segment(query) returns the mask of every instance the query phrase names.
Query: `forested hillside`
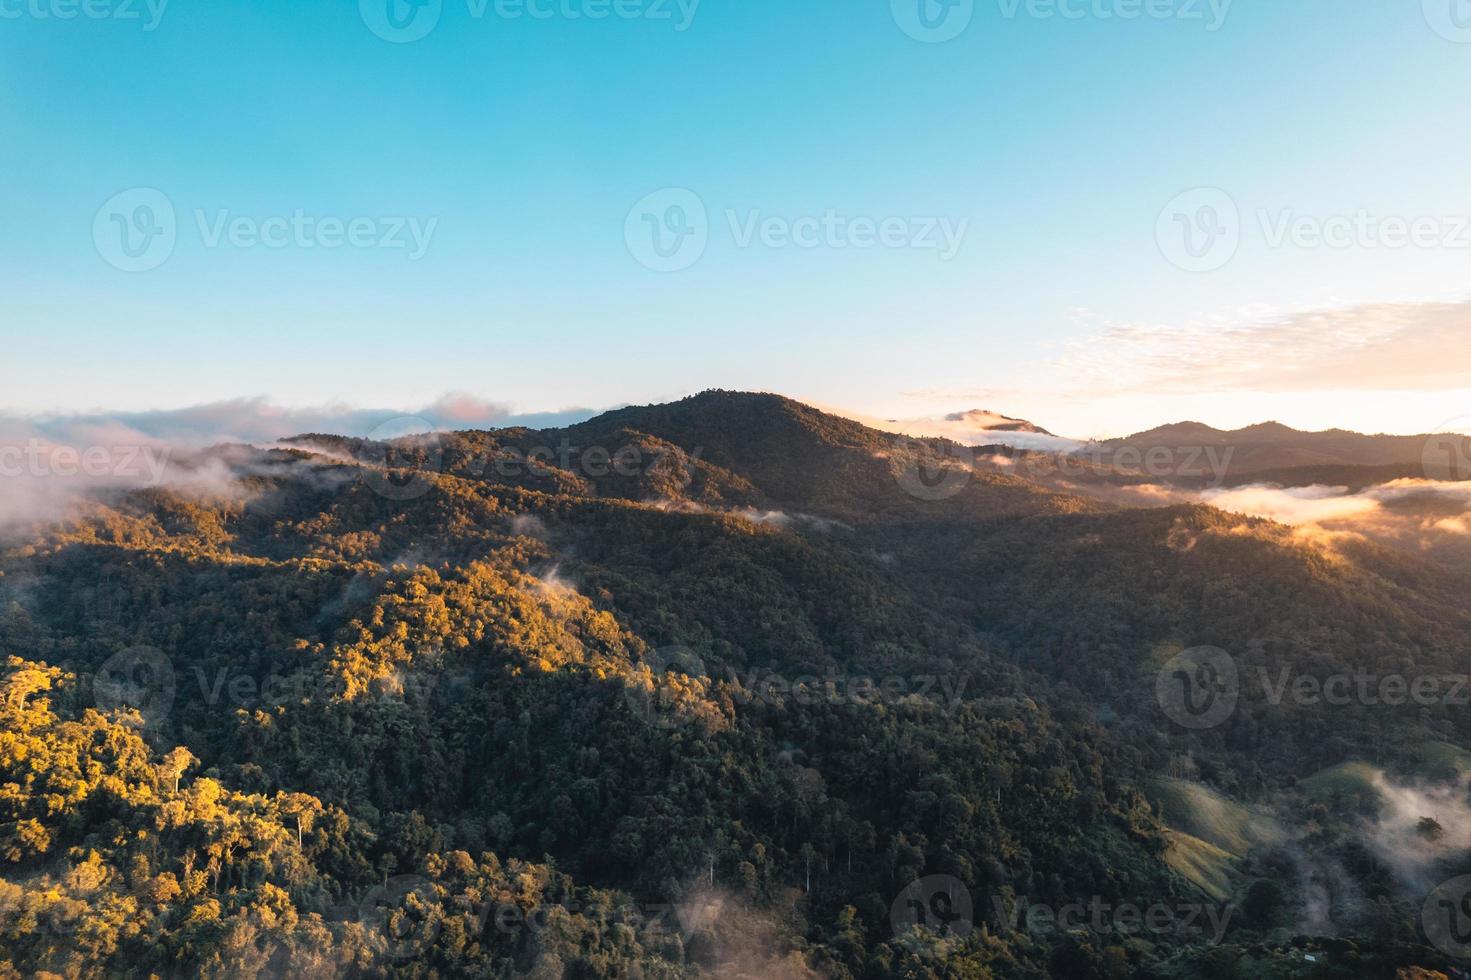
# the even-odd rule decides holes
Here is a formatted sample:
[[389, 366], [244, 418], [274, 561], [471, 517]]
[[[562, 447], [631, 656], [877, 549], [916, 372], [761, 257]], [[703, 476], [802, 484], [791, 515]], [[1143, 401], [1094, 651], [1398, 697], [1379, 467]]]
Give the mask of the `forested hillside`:
[[[1305, 781], [1334, 766], [1368, 760], [1391, 776], [1415, 771], [1465, 798], [1466, 709], [1450, 703], [1325, 711], [1273, 704], [1247, 682], [1234, 715], [1208, 730], [1176, 725], [1156, 697], [1160, 666], [1187, 647], [1229, 650], [1244, 675], [1260, 667], [1450, 675], [1467, 668], [1466, 581], [1450, 568], [1367, 544], [1328, 549], [1276, 525], [1198, 506], [1131, 508], [967, 461], [942, 440], [903, 440], [774, 396], [714, 392], [671, 405], [620, 410], [568, 429], [453, 433], [380, 444], [316, 433], [274, 450], [222, 445], [189, 461], [200, 480], [93, 498], [68, 521], [11, 536], [0, 553], [0, 712], [0, 976], [833, 977], [1393, 976], [1398, 967], [1448, 967], [1418, 928], [1423, 893], [1356, 836], [1375, 805]], [[1222, 928], [1016, 927], [1017, 904], [1219, 910]], [[1275, 837], [1233, 853], [1160, 802], [1166, 778], [1272, 817]], [[1332, 865], [1340, 898], [1331, 933], [1308, 928], [1318, 869]], [[1471, 870], [1464, 851], [1436, 848], [1436, 881]], [[1203, 864], [1227, 883], [1211, 893]]]

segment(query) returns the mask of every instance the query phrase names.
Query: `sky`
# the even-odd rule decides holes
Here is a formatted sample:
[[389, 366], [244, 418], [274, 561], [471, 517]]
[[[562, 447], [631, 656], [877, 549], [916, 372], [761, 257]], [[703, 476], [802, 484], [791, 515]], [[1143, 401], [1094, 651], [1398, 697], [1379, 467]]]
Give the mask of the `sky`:
[[0, 337], [8, 362], [0, 414], [101, 416], [216, 405], [422, 410], [461, 402], [534, 417], [671, 399], [712, 387], [774, 391], [862, 416], [905, 419], [985, 407], [1079, 437], [1116, 435], [1186, 418], [1232, 427], [1272, 419], [1303, 427], [1429, 433], [1471, 415], [1471, 133], [1462, 111], [1471, 85], [1471, 2], [1452, 0], [1351, 4], [1312, 0], [354, 0], [206, 4], [159, 0], [0, 0]]

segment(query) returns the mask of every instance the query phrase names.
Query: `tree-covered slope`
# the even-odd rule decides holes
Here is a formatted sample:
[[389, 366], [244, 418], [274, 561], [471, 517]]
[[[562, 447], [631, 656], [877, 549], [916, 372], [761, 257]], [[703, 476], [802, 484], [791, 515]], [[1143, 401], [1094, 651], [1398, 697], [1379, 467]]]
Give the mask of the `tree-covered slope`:
[[[1209, 643], [1234, 653], [1244, 669], [1286, 661], [1331, 668], [1366, 658], [1403, 669], [1454, 670], [1464, 659], [1459, 583], [1413, 557], [1366, 548], [1329, 551], [1276, 526], [1200, 508], [1117, 510], [1004, 474], [972, 474], [954, 494], [927, 493], [954, 447], [891, 437], [777, 397], [712, 393], [669, 406], [625, 409], [566, 430], [455, 433], [386, 445], [311, 435], [286, 452], [220, 447], [197, 464], [213, 481], [95, 499], [66, 523], [8, 543], [0, 554], [0, 653], [9, 656], [0, 792], [4, 861], [0, 933], [11, 974], [169, 976], [920, 977], [1182, 975], [1209, 968], [1222, 937], [1014, 929], [1000, 912], [1018, 902], [1156, 905], [1201, 902], [1145, 789], [1189, 760], [1217, 792], [1264, 799], [1293, 780], [1396, 737], [1471, 743], [1452, 711], [1330, 716], [1245, 706], [1218, 730], [1189, 732], [1161, 717], [1154, 686], [1162, 651]], [[958, 884], [973, 900], [963, 935], [906, 929], [913, 890], [935, 879]], [[1373, 933], [1375, 963], [1439, 962], [1391, 929]], [[1264, 943], [1272, 937], [1259, 921], [1223, 938]]]

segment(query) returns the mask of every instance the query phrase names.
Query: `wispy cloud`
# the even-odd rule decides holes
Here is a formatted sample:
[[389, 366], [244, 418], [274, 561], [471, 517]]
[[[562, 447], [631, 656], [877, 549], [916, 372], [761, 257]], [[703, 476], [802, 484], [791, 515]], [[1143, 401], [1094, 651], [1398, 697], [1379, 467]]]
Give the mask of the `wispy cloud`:
[[901, 390], [902, 404], [922, 409], [897, 408], [890, 417], [934, 416], [982, 406], [1043, 421], [1052, 431], [1076, 438], [1110, 439], [1173, 421], [1196, 420], [1228, 430], [1273, 419], [1303, 430], [1343, 428], [1366, 432], [1425, 433], [1454, 424], [1464, 428], [1471, 411], [1471, 363], [1466, 356], [1471, 329], [1471, 300], [1440, 302], [1394, 302], [1288, 311], [1256, 305], [1159, 324], [1126, 320], [1089, 310], [1069, 309], [1072, 339], [1059, 350], [1039, 347], [1030, 363], [988, 378], [971, 371], [976, 380]]
[[1247, 486], [1223, 490], [1206, 491], [1202, 496], [1204, 501], [1222, 510], [1265, 518], [1293, 526], [1359, 517], [1379, 511], [1381, 504], [1379, 499], [1369, 494], [1351, 494], [1344, 488], [1317, 486], [1286, 488], [1270, 486]]
[[1113, 324], [1071, 347], [1059, 366], [1065, 375], [1099, 396], [1136, 393], [1174, 394], [1213, 391], [1399, 390], [1471, 387], [1471, 364], [1464, 356], [1471, 331], [1471, 302], [1451, 303], [1389, 303], [1293, 313], [1243, 321], [1183, 325]]
[[[1345, 487], [1314, 486], [1290, 487], [1262, 484], [1204, 491], [1200, 496], [1203, 501], [1220, 509], [1263, 517], [1293, 525], [1328, 522], [1376, 513], [1387, 506], [1418, 501], [1471, 511], [1471, 482], [1436, 481], [1420, 479], [1400, 479], [1353, 492]], [[1460, 533], [1459, 522], [1452, 518], [1440, 529]]]
[[1467, 541], [1471, 538], [1471, 482], [1446, 482], [1416, 479], [1402, 479], [1353, 492], [1343, 487], [1286, 487], [1255, 485], [1202, 492], [1197, 499], [1223, 510], [1267, 518], [1293, 527], [1297, 539], [1333, 546], [1343, 542], [1371, 540], [1420, 552], [1443, 553], [1459, 562], [1465, 562]]

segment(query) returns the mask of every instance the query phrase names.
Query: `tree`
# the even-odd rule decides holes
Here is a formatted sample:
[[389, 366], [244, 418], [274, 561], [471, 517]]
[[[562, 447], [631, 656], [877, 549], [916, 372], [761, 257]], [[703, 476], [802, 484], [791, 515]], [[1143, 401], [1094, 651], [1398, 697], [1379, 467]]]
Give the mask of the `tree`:
[[281, 806], [284, 813], [295, 818], [297, 846], [302, 847], [304, 831], [310, 830], [316, 819], [323, 811], [323, 806], [320, 800], [308, 794], [300, 793], [287, 793], [281, 795]]

